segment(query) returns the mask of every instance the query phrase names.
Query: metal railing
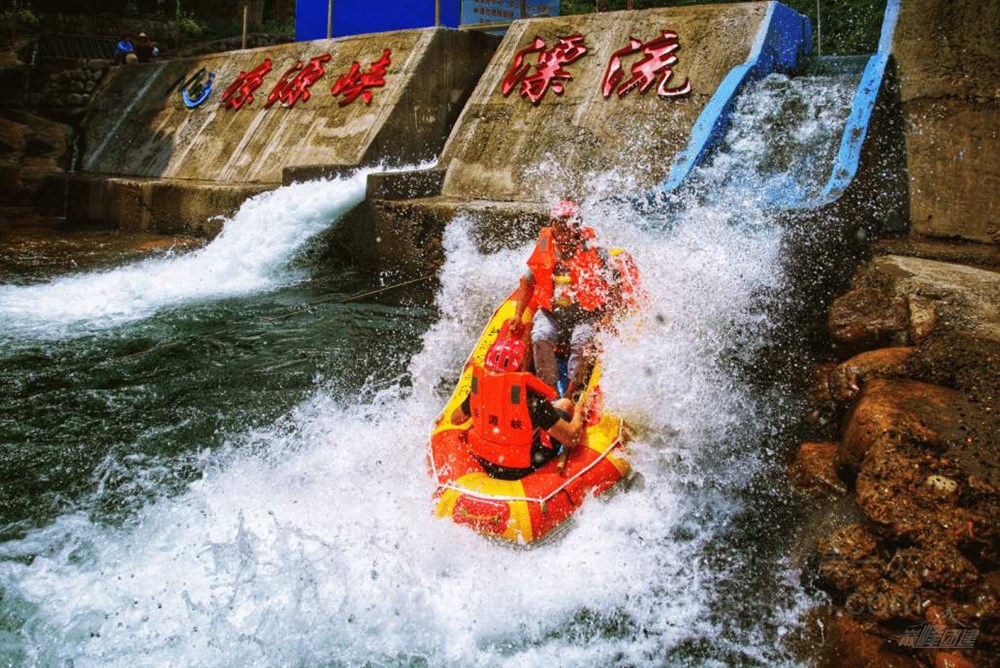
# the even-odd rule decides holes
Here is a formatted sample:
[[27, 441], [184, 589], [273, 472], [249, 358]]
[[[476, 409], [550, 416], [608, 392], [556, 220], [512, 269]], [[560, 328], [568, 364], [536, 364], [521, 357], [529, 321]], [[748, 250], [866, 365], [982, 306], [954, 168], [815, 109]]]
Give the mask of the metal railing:
[[115, 52], [116, 42], [115, 38], [107, 36], [75, 35], [52, 33], [44, 33], [39, 36], [34, 55], [35, 60], [42, 61], [51, 60], [112, 59]]

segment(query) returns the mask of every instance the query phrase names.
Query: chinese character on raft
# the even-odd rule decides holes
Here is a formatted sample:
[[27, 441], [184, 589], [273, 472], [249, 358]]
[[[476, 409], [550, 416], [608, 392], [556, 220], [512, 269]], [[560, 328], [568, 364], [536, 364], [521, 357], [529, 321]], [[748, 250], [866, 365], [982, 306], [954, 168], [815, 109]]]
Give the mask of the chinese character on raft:
[[[672, 31], [663, 31], [661, 36], [645, 44], [634, 38], [630, 38], [628, 46], [613, 53], [608, 65], [602, 84], [602, 92], [605, 98], [609, 97], [616, 87], [618, 96], [623, 97], [638, 86], [640, 93], [645, 93], [653, 84], [657, 82], [657, 93], [664, 98], [689, 94], [692, 86], [687, 78], [681, 86], [668, 89], [667, 85], [673, 74], [672, 66], [677, 63], [678, 59], [674, 52], [680, 48], [677, 33]], [[624, 75], [621, 57], [641, 52], [645, 56], [630, 67], [632, 76], [622, 84], [618, 85]]]
[[270, 72], [272, 60], [268, 57], [261, 65], [249, 72], [241, 71], [238, 77], [223, 93], [221, 100], [225, 107], [238, 110], [245, 104], [251, 104], [254, 99], [253, 92], [262, 84], [264, 76]]
[[386, 82], [384, 76], [391, 61], [391, 49], [384, 49], [382, 56], [379, 60], [371, 64], [367, 73], [361, 74], [359, 63], [355, 61], [347, 74], [339, 78], [331, 89], [331, 93], [335, 96], [343, 94], [344, 98], [338, 105], [342, 107], [352, 102], [360, 96], [366, 104], [370, 104], [372, 99], [371, 88], [384, 86]]
[[[517, 52], [513, 63], [502, 84], [502, 95], [509, 95], [517, 85], [519, 95], [537, 105], [550, 87], [558, 95], [562, 95], [564, 91], [562, 80], [571, 80], [573, 75], [562, 67], [574, 62], [586, 54], [588, 50], [584, 43], [584, 37], [579, 34], [568, 37], [560, 38], [552, 49], [546, 49], [546, 42], [536, 36], [532, 44]], [[534, 74], [527, 76], [533, 65], [524, 63], [525, 57], [532, 53], [538, 53]]]
[[[303, 66], [303, 62], [299, 61], [285, 72], [269, 94], [264, 108], [272, 106], [276, 102], [280, 102], [285, 107], [292, 107], [300, 99], [304, 102], [308, 100], [310, 96], [309, 87], [325, 74], [322, 64], [330, 59], [332, 55], [328, 53], [311, 59], [308, 65]], [[296, 73], [293, 79], [287, 80], [294, 73]]]

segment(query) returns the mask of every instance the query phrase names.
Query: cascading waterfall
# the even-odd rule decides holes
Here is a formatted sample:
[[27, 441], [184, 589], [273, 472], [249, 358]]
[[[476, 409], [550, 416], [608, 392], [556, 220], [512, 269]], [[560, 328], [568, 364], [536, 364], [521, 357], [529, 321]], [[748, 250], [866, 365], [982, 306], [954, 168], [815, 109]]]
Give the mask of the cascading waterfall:
[[[745, 502], [738, 492], [766, 469], [784, 414], [781, 395], [757, 390], [740, 372], [782, 325], [768, 314], [768, 296], [790, 289], [781, 271], [782, 232], [767, 209], [770, 186], [786, 180], [784, 168], [769, 172], [769, 143], [755, 128], [794, 94], [806, 110], [791, 143], [824, 148], [839, 140], [836, 126], [821, 112], [831, 85], [796, 86], [774, 79], [742, 98], [724, 148], [698, 176], [698, 192], [680, 199], [665, 229], [620, 206], [591, 203], [584, 209], [604, 242], [632, 250], [650, 295], [649, 312], [623, 328], [621, 338], [606, 340], [604, 387], [608, 408], [623, 415], [638, 431], [630, 449], [639, 478], [626, 490], [586, 505], [561, 537], [530, 551], [498, 545], [430, 514], [432, 486], [423, 456], [430, 425], [490, 310], [517, 283], [530, 247], [483, 254], [472, 239], [473, 220], [455, 220], [446, 231], [437, 320], [424, 335], [422, 349], [401, 372], [401, 381], [368, 388], [363, 401], [338, 398], [336, 377], [274, 425], [229, 437], [224, 447], [203, 457], [200, 478], [178, 493], [142, 506], [122, 525], [91, 517], [103, 489], [50, 523], [0, 545], [0, 578], [5, 612], [0, 654], [31, 666], [533, 666], [792, 665], [795, 661], [783, 643], [805, 601], [779, 558], [752, 570], [764, 581], [748, 579], [745, 566], [767, 552], [742, 553], [728, 537], [738, 529]], [[278, 194], [258, 200], [261, 217], [285, 202]], [[746, 600], [759, 600], [767, 613], [748, 617]], [[756, 165], [744, 178], [731, 178], [736, 165]], [[268, 272], [252, 272], [261, 285], [273, 279]]]
[[206, 247], [181, 256], [153, 259], [108, 271], [62, 277], [46, 284], [0, 287], [0, 336], [6, 331], [22, 336], [57, 337], [72, 333], [102, 329], [143, 318], [163, 308], [187, 304], [197, 300], [225, 298], [273, 288], [302, 276], [289, 266], [289, 261], [309, 240], [330, 227], [365, 198], [366, 177], [376, 169], [359, 169], [347, 177], [293, 184], [252, 197], [224, 225], [221, 233]]

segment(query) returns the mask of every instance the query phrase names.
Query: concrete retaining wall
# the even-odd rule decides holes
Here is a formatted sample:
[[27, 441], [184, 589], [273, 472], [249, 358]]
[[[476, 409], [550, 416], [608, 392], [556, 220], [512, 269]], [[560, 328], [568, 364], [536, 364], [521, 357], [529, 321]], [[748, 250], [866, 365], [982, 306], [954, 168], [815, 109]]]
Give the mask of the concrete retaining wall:
[[[92, 115], [85, 121], [81, 168], [84, 172], [126, 176], [198, 179], [234, 183], [280, 183], [284, 167], [329, 163], [353, 165], [389, 158], [405, 162], [435, 157], [468, 95], [493, 51], [493, 37], [444, 29], [424, 29], [300, 43], [117, 68], [98, 95]], [[333, 57], [323, 65], [327, 73], [312, 86], [310, 98], [286, 109], [278, 104], [264, 109], [266, 97], [287, 67], [327, 52]], [[374, 88], [370, 106], [360, 99], [342, 108], [329, 89], [357, 60], [365, 71], [388, 48], [392, 51], [384, 88]], [[272, 58], [272, 69], [254, 95], [254, 102], [238, 110], [223, 108], [219, 103], [223, 90], [243, 71], [249, 71], [267, 59]], [[216, 74], [214, 91], [208, 101], [196, 109], [186, 108], [178, 91], [167, 92], [178, 79], [192, 75], [202, 67]]]
[[996, 195], [1000, 188], [1000, 88], [1000, 44], [997, 40], [997, 28], [1000, 24], [1000, 2], [951, 2], [947, 0], [902, 0], [893, 51], [898, 63], [903, 109], [907, 123], [906, 139], [912, 230], [918, 234], [1000, 243], [1000, 204]]
[[[248, 195], [281, 185], [284, 175], [318, 164], [338, 169], [380, 162], [403, 164], [435, 158], [500, 40], [480, 33], [431, 28], [300, 43], [118, 67], [102, 86], [83, 126], [83, 147], [79, 168], [82, 174], [70, 180], [67, 215], [73, 218], [108, 221], [135, 229], [212, 231], [205, 218], [232, 212]], [[264, 108], [268, 94], [291, 64], [327, 53], [332, 56], [323, 66], [326, 74], [312, 85], [310, 98], [286, 109], [279, 104]], [[342, 108], [329, 89], [357, 60], [365, 73], [386, 49], [392, 49], [384, 87], [373, 88], [370, 106], [360, 98]], [[273, 67], [255, 93], [253, 102], [236, 111], [219, 105], [223, 92], [241, 71], [250, 71], [271, 57]], [[188, 109], [174, 84], [203, 68], [216, 74], [210, 98], [198, 108]]]
[[[435, 267], [443, 258], [441, 240], [444, 227], [456, 214], [465, 214], [490, 231], [481, 237], [485, 245], [527, 239], [545, 220], [549, 202], [568, 196], [583, 199], [596, 192], [609, 195], [608, 179], [619, 183], [623, 197], [661, 185], [679, 154], [688, 146], [693, 126], [725, 77], [749, 60], [772, 2], [749, 2], [618, 12], [517, 21], [508, 33], [451, 133], [437, 168], [418, 175], [383, 174], [370, 177], [366, 217], [352, 222], [341, 236], [350, 257], [386, 269], [416, 272]], [[612, 54], [628, 45], [630, 36], [647, 43], [668, 30], [676, 32], [680, 45], [669, 86], [691, 83], [690, 95], [661, 98], [654, 89], [605, 98], [601, 86]], [[501, 87], [518, 51], [531, 44], [537, 35], [551, 48], [559, 38], [582, 35], [589, 52], [565, 68], [572, 74], [560, 96], [551, 90], [535, 105], [513, 92], [505, 97]], [[636, 54], [623, 57], [624, 81], [643, 56]], [[767, 51], [769, 58], [782, 50], [774, 44]], [[535, 65], [538, 54], [531, 54], [525, 62]], [[801, 38], [791, 50], [800, 51]]]
[[[696, 119], [729, 70], [747, 60], [769, 3], [758, 2], [601, 13], [514, 22], [469, 102], [445, 148], [441, 162], [448, 169], [442, 194], [469, 199], [543, 201], [570, 193], [581, 199], [594, 190], [595, 180], [609, 173], [629, 182], [631, 191], [648, 189], [663, 182], [677, 153], [685, 146]], [[662, 98], [652, 89], [641, 95], [635, 90], [621, 98], [614, 94], [605, 99], [601, 84], [611, 55], [628, 44], [630, 36], [647, 43], [665, 30], [676, 31], [681, 46], [670, 85], [677, 86], [689, 79], [693, 91], [687, 96]], [[505, 97], [500, 88], [517, 52], [538, 36], [551, 48], [560, 37], [583, 34], [589, 52], [566, 68], [573, 74], [561, 97], [550, 90], [537, 106], [513, 93]], [[638, 56], [625, 57], [626, 74]]]
[[222, 222], [216, 218], [234, 213], [247, 198], [275, 187], [262, 184], [226, 185], [215, 182], [167, 179], [151, 179], [132, 177], [90, 177], [78, 176], [69, 180], [67, 188], [68, 215], [70, 219], [111, 222], [125, 230], [164, 233], [182, 233], [213, 236], [221, 230]]

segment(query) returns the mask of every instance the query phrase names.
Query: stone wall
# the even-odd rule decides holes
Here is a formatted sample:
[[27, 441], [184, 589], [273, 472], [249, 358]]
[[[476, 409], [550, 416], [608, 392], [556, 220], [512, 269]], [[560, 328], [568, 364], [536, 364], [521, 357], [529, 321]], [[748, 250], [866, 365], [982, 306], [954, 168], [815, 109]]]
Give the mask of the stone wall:
[[82, 59], [75, 61], [65, 61], [41, 64], [32, 69], [29, 86], [25, 94], [25, 105], [47, 115], [73, 124], [82, 120], [97, 87], [112, 67], [113, 63], [109, 60], [95, 59]]
[[944, 237], [958, 237], [983, 242], [1000, 243], [1000, 204], [995, 194], [1000, 190], [1000, 90], [996, 83], [1000, 77], [1000, 3], [944, 0], [903, 0], [892, 50], [898, 63], [902, 101], [908, 126], [906, 137], [910, 183], [912, 229], [915, 233]]

